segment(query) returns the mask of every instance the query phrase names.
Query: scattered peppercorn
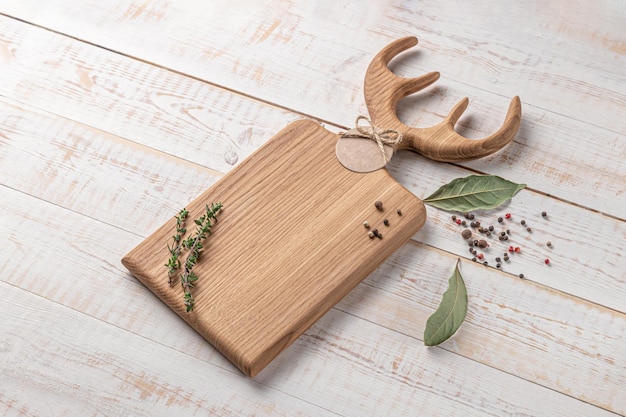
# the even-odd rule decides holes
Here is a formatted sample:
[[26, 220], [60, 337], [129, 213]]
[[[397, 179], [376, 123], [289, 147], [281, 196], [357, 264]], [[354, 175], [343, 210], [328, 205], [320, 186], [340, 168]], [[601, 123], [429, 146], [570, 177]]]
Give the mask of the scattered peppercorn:
[[526, 223], [526, 221], [525, 220], [521, 220], [521, 225], [525, 225]]
[[489, 262], [485, 261], [484, 260], [483, 265], [487, 266], [489, 264], [487, 263]]
[[477, 258], [482, 260], [484, 257], [485, 256], [481, 253], [477, 255]]
[[474, 246], [478, 246], [479, 242], [478, 240], [474, 240], [473, 242]]
[[546, 217], [547, 216], [547, 212], [546, 211], [542, 211], [541, 214], [542, 217]]
[[521, 252], [521, 248], [520, 247], [516, 247], [515, 249], [515, 253], [519, 253]]
[[389, 221], [388, 219], [384, 219], [383, 222], [385, 226], [389, 226]]
[[508, 228], [506, 231], [507, 236], [508, 235], [510, 235], [510, 231]]
[[496, 262], [501, 262], [501, 258], [499, 257], [497, 257], [495, 258]]
[[469, 212], [468, 219], [473, 220], [475, 218], [474, 214], [470, 213]]
[[547, 241], [549, 242], [546, 242], [546, 245], [549, 247], [553, 246], [552, 245], [551, 241]]
[[462, 226], [466, 226], [466, 221], [463, 220], [461, 223]]
[[383, 203], [379, 200], [375, 202], [375, 207], [380, 211], [384, 210], [383, 209]]
[[451, 218], [453, 221], [456, 221], [457, 217], [456, 219], [456, 215], [452, 215]]
[[378, 229], [374, 229], [370, 232], [374, 234], [373, 235], [377, 237], [379, 236], [379, 232]]
[[469, 213], [468, 212], [464, 212], [463, 215], [465, 218], [469, 218]]
[[521, 273], [518, 275], [520, 276], [518, 277], [523, 279], [524, 278], [524, 274], [522, 273]]
[[509, 261], [509, 257], [507, 256], [505, 256], [503, 257], [504, 261]]
[[509, 246], [508, 251], [512, 253], [516, 250], [515, 249], [513, 246]]
[[468, 244], [471, 248], [473, 245], [473, 241], [469, 240], [471, 241], [468, 241]]
[[506, 213], [505, 216], [506, 219], [510, 219], [512, 217], [510, 213]]
[[487, 242], [484, 240], [479, 240], [478, 245], [481, 248], [485, 248], [489, 246]]
[[469, 250], [469, 252], [473, 254], [474, 251], [473, 248], [470, 247]]
[[472, 261], [476, 262], [477, 258], [475, 256], [474, 258], [473, 256]]
[[488, 228], [489, 231], [493, 231], [494, 230], [494, 226], [490, 225]]
[[471, 230], [467, 229], [464, 229], [461, 234], [464, 239], [468, 239], [472, 237], [472, 233]]
[[479, 227], [481, 225], [479, 221], [476, 221], [475, 223], [476, 227]]
[[371, 239], [375, 237], [375, 233], [374, 235], [373, 231], [369, 231], [368, 234], [369, 238]]
[[367, 222], [366, 220], [363, 224], [363, 226], [367, 229], [371, 228], [370, 227], [368, 220]]
[[460, 219], [456, 219], [456, 224], [459, 225], [461, 224], [461, 220]]
[[501, 268], [501, 264], [499, 263], [497, 263], [496, 266], [497, 268]]
[[527, 232], [531, 232], [533, 230], [529, 227], [525, 230], [527, 230]]
[[402, 216], [402, 213], [401, 209], [397, 209], [397, 214], [400, 216]]
[[491, 236], [491, 232], [490, 231], [486, 231], [485, 234], [487, 237]]
[[502, 217], [498, 217], [498, 222], [501, 223], [503, 222], [503, 218]]
[[382, 237], [384, 236], [380, 233], [379, 232], [377, 237], [380, 239], [384, 238]]
[[544, 261], [545, 264], [548, 265], [550, 264], [550, 260], [546, 258]]

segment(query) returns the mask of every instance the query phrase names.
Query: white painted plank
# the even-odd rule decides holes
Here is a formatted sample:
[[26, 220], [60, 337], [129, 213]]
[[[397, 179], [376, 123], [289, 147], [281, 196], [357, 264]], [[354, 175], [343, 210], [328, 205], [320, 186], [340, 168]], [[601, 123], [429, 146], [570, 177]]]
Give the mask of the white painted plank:
[[[142, 235], [150, 233], [216, 180], [219, 174], [91, 128], [21, 105], [0, 101], [3, 116], [0, 120], [0, 128], [6, 132], [1, 140], [0, 158], [8, 161], [0, 169], [6, 185]], [[488, 260], [494, 265], [493, 259], [503, 253], [511, 243], [521, 247], [524, 253], [503, 266], [504, 271], [515, 274], [524, 273], [528, 279], [625, 313], [626, 285], [623, 254], [626, 250], [626, 223], [524, 189], [507, 207], [493, 213], [477, 213], [480, 219], [498, 225], [494, 218], [505, 210], [514, 212], [515, 224], [508, 225], [514, 234], [505, 245], [494, 239]], [[426, 197], [444, 183], [468, 174], [464, 169], [450, 165], [435, 163], [412, 153], [399, 153], [389, 167], [396, 179], [417, 196]], [[415, 240], [469, 258], [468, 246], [459, 236], [461, 229], [451, 222], [447, 213], [429, 208], [429, 219], [424, 229], [415, 236]], [[517, 223], [525, 218], [535, 230], [529, 234]], [[551, 214], [546, 220], [539, 215], [542, 209]], [[542, 263], [545, 258], [551, 258], [552, 264], [549, 268]], [[554, 243], [552, 249], [545, 246], [548, 239]], [[606, 236], [623, 237], [606, 240]]]
[[[604, 416], [612, 413], [438, 349], [430, 350], [418, 346], [415, 340], [337, 311], [329, 313], [289, 351], [291, 361], [312, 366], [305, 372], [292, 372], [292, 385], [276, 384], [286, 373], [282, 370], [254, 381], [176, 351], [1, 282], [0, 291], [9, 302], [0, 306], [0, 313], [9, 319], [0, 323], [3, 350], [0, 386], [5, 415], [52, 413], [58, 415], [90, 412], [108, 415], [151, 415], [160, 414], [193, 415], [208, 413], [223, 415], [413, 415], [418, 409], [420, 413], [465, 416], [519, 412], [529, 416]], [[292, 396], [287, 392], [299, 389], [304, 394], [324, 391], [327, 399], [315, 398], [330, 404], [334, 411], [328, 410]], [[363, 349], [370, 349], [374, 341], [378, 349], [364, 353]], [[338, 394], [334, 386], [344, 388]], [[313, 386], [303, 390], [307, 383]]]
[[[227, 172], [235, 160], [242, 160], [274, 133], [299, 115], [259, 103], [186, 77], [96, 48], [5, 17], [0, 17], [3, 29], [0, 38], [3, 54], [5, 76], [0, 79], [0, 94], [47, 110], [220, 171]], [[621, 218], [626, 210], [626, 165], [620, 162], [626, 159], [626, 136], [565, 117], [525, 103], [523, 124], [514, 143], [496, 155], [464, 164], [477, 171], [495, 174], [529, 184], [532, 188]], [[431, 95], [405, 100], [399, 107], [399, 115], [410, 124], [425, 126], [438, 122], [443, 114], [464, 94], [476, 97], [458, 129], [468, 136], [475, 138], [488, 135], [498, 127], [507, 104], [507, 98], [486, 96], [481, 90], [461, 83], [453, 83], [432, 91]], [[350, 81], [358, 93], [351, 104], [332, 106], [349, 109], [352, 115], [345, 123], [351, 123], [355, 115], [366, 111], [362, 104], [361, 82], [362, 70], [346, 66], [345, 71], [354, 71]], [[409, 66], [416, 59], [409, 59], [398, 71], [416, 74]], [[342, 117], [334, 117], [333, 122], [342, 122]], [[341, 54], [334, 58], [341, 63]]]
[[83, 415], [106, 416], [143, 416], [168, 415], [185, 416], [208, 415], [233, 416], [254, 415], [301, 416], [335, 416], [336, 414], [265, 385], [146, 339], [4, 283], [0, 283], [0, 291], [4, 301], [0, 306], [0, 311], [4, 319], [0, 323], [0, 410], [3, 416], [74, 416]]
[[[484, 290], [471, 293], [472, 305], [465, 335], [468, 342], [447, 347], [450, 351], [512, 374], [521, 374], [524, 378], [616, 411], [626, 407], [618, 393], [626, 376], [619, 364], [626, 360], [621, 340], [626, 330], [626, 315], [608, 310], [483, 267], [469, 266], [468, 283], [479, 288], [489, 284]], [[193, 335], [190, 347], [173, 335], [181, 333], [172, 329], [178, 326], [187, 327], [124, 271], [118, 262], [125, 252], [142, 239], [117, 227], [129, 220], [129, 215], [119, 215], [125, 206], [115, 209], [105, 223], [88, 217], [89, 211], [80, 215], [46, 204], [15, 191], [7, 192], [2, 209], [5, 222], [2, 234], [6, 236], [13, 262], [5, 268], [6, 281], [35, 293], [183, 351], [202, 352], [203, 342]], [[435, 308], [455, 258], [424, 247], [409, 246], [382, 267], [383, 275], [375, 274], [367, 282], [366, 298], [361, 287], [348, 297], [342, 308], [349, 314], [409, 336], [419, 347], [425, 319]], [[41, 265], [45, 265], [45, 271], [66, 271], [63, 276], [75, 276], [82, 273], [95, 274], [94, 279], [73, 280], [66, 283], [39, 278]], [[278, 359], [277, 372], [286, 366], [298, 374], [298, 360]], [[21, 207], [24, 218], [10, 219], [14, 206]], [[110, 181], [115, 182], [115, 169], [107, 170], [100, 167]], [[211, 360], [225, 367], [223, 359], [205, 351]], [[141, 178], [152, 178], [139, 173], [136, 177], [139, 187], [146, 188]], [[487, 356], [480, 346], [494, 346]], [[566, 367], [573, 359], [579, 364], [577, 368]], [[37, 259], [40, 263], [32, 265], [28, 259]], [[144, 158], [141, 165], [149, 166], [150, 162]], [[571, 317], [571, 323], [558, 317]], [[586, 319], [578, 324], [581, 313]], [[24, 276], [34, 277], [26, 281], [22, 280]], [[586, 386], [585, 381], [595, 382]]]
[[[267, 1], [166, 1], [150, 2], [123, 0], [105, 4], [95, 1], [57, 0], [43, 5], [34, 0], [24, 0], [3, 5], [4, 13], [116, 50], [172, 68], [330, 120], [338, 118], [344, 123], [352, 120], [351, 107], [336, 104], [350, 102], [356, 91], [350, 67], [365, 68], [370, 55], [393, 38], [417, 34], [428, 53], [420, 66], [446, 72], [446, 77], [506, 96], [524, 94], [528, 103], [601, 126], [611, 123], [612, 129], [626, 134], [626, 126], [621, 119], [626, 105], [622, 71], [626, 46], [623, 29], [626, 25], [626, 15], [615, 1], [580, 2], [574, 6], [548, 5], [537, 0], [520, 1], [506, 7], [493, 7], [492, 2], [473, 0], [460, 5], [452, 0], [417, 5], [404, 1], [372, 1], [365, 7], [350, 1], [297, 2]], [[589, 106], [576, 106], [582, 96], [589, 100]]]

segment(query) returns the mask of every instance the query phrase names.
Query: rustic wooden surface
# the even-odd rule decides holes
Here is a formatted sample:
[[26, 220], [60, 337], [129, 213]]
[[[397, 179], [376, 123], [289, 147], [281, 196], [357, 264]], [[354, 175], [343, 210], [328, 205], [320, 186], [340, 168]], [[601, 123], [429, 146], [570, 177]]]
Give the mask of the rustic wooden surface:
[[[620, 1], [544, 2], [526, 0], [504, 4], [482, 1], [394, 2], [346, 2], [115, 0], [11, 0], [0, 3], [0, 255], [3, 271], [0, 289], [0, 414], [9, 416], [300, 415], [323, 416], [438, 415], [595, 416], [626, 415], [626, 261], [626, 163], [626, 10]], [[426, 319], [436, 308], [456, 259], [469, 254], [448, 214], [429, 207], [426, 225], [254, 379], [246, 378], [128, 272], [120, 263], [122, 256], [291, 121], [304, 117], [317, 119], [334, 131], [350, 128], [357, 114], [365, 114], [362, 78], [371, 57], [392, 40], [410, 34], [420, 38], [419, 50], [391, 63], [397, 74], [409, 77], [437, 70], [443, 75], [436, 85], [399, 103], [400, 120], [411, 126], [435, 125], [464, 96], [471, 101], [457, 129], [467, 137], [480, 138], [499, 128], [511, 96], [520, 95], [523, 108], [522, 126], [512, 145], [482, 160], [451, 165], [401, 151], [390, 164], [391, 175], [417, 196], [424, 197], [446, 182], [475, 172], [496, 174], [527, 185], [503, 211], [478, 214], [486, 219], [510, 210], [517, 222], [524, 217], [534, 229], [529, 235], [515, 222], [516, 241], [524, 250], [501, 270], [465, 261], [460, 266], [468, 288], [469, 308], [466, 321], [454, 338], [435, 348], [425, 348], [421, 339]]]

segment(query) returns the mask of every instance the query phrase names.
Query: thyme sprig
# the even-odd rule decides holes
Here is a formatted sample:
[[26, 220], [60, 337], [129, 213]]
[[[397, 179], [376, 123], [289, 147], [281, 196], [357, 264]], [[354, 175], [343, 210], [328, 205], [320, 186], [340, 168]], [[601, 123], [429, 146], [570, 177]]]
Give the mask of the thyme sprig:
[[181, 283], [184, 293], [184, 302], [187, 312], [193, 311], [195, 301], [191, 291], [199, 277], [193, 272], [193, 268], [198, 261], [203, 246], [202, 242], [211, 234], [213, 223], [217, 222], [217, 214], [223, 207], [221, 203], [214, 203], [210, 206], [206, 206], [205, 214], [194, 221], [197, 226], [194, 236], [189, 237], [182, 241], [182, 246], [189, 251], [184, 263], [184, 270], [181, 276]]
[[165, 265], [168, 269], [168, 277], [170, 285], [172, 284], [172, 277], [176, 271], [181, 267], [180, 256], [182, 249], [181, 242], [182, 238], [186, 232], [186, 228], [184, 226], [185, 220], [189, 213], [184, 207], [175, 217], [177, 222], [176, 227], [176, 234], [172, 236], [173, 242], [172, 246], [166, 245], [171, 256], [170, 257]]

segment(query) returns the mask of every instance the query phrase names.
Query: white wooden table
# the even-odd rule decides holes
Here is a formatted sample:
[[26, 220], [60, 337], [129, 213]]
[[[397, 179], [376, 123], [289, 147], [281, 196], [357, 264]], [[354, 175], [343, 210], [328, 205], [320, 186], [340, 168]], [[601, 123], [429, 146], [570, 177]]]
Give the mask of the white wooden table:
[[[620, 0], [494, 2], [490, 1], [350, 1], [54, 0], [7, 0], [0, 2], [0, 286], [0, 414], [8, 416], [225, 416], [403, 416], [597, 416], [626, 415], [626, 145], [626, 8]], [[404, 151], [389, 164], [392, 174], [417, 196], [425, 197], [451, 179], [475, 173], [491, 173], [528, 185], [506, 207], [480, 215], [495, 216], [509, 211], [522, 251], [500, 269], [474, 264], [448, 213], [429, 207], [426, 226], [255, 378], [246, 378], [124, 269], [121, 257], [289, 122], [302, 117], [315, 118], [334, 131], [351, 127], [357, 114], [366, 114], [361, 81], [370, 59], [387, 43], [404, 35], [417, 35], [421, 45], [394, 62], [393, 71], [405, 77], [436, 70], [443, 74], [437, 85], [400, 103], [399, 117], [411, 126], [432, 126], [464, 95], [472, 101], [457, 129], [470, 138], [485, 136], [499, 127], [511, 96], [521, 96], [524, 120], [514, 143], [491, 157], [462, 164], [437, 163]], [[429, 349], [422, 342], [425, 321], [436, 308], [458, 256], [468, 289], [469, 307], [466, 322], [451, 340]], [[535, 230], [526, 234], [517, 221], [524, 218]]]

